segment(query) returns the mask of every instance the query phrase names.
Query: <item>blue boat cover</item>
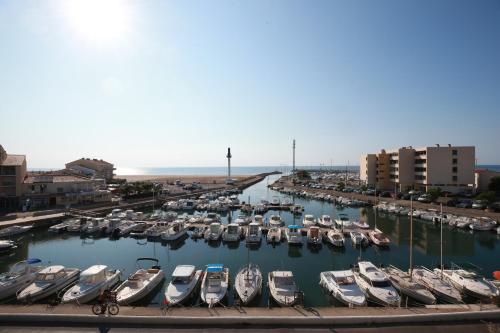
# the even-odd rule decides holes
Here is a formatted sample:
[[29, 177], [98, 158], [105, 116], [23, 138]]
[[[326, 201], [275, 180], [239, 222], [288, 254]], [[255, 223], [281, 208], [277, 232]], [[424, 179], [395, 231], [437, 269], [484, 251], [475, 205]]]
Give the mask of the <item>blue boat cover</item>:
[[288, 228], [291, 229], [300, 229], [300, 226], [296, 225], [289, 225]]
[[221, 264], [208, 264], [207, 267], [207, 272], [221, 272], [223, 269], [223, 265]]
[[31, 259], [27, 259], [26, 262], [29, 264], [33, 264], [42, 262], [40, 261], [42, 260], [35, 258], [29, 258]]

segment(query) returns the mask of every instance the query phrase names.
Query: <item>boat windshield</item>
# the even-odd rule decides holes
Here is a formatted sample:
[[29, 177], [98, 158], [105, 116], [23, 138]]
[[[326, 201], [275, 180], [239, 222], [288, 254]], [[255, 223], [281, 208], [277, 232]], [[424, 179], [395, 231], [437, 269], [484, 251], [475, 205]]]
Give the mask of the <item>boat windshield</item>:
[[36, 280], [41, 281], [53, 281], [55, 278], [55, 274], [37, 274], [37, 276]]
[[82, 275], [80, 279], [80, 283], [85, 284], [96, 284], [102, 282], [105, 277], [104, 272], [102, 274], [86, 275]]
[[390, 287], [391, 285], [391, 283], [389, 281], [385, 280], [383, 281], [372, 281], [372, 285], [373, 287], [382, 288]]
[[336, 282], [340, 285], [350, 285], [355, 283], [354, 277], [352, 276], [343, 276], [341, 277], [337, 277], [335, 278]]
[[323, 217], [323, 220], [326, 222], [330, 222], [331, 220], [331, 218], [329, 217]]
[[174, 284], [187, 284], [189, 281], [189, 277], [173, 277], [172, 282]]
[[280, 285], [294, 285], [292, 277], [282, 277], [276, 276], [275, 279], [275, 284]]

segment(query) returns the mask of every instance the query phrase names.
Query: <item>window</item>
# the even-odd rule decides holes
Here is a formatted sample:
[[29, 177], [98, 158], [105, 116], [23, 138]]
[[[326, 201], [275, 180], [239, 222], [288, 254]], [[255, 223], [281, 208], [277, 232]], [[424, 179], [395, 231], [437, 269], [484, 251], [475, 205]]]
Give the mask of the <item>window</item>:
[[458, 162], [456, 158], [453, 159], [453, 164], [457, 164], [457, 162]]
[[425, 180], [426, 178], [426, 176], [424, 175], [416, 175], [415, 178], [417, 180]]
[[416, 159], [415, 162], [415, 164], [422, 164], [426, 163], [426, 160], [424, 159]]
[[457, 176], [453, 176], [452, 179], [452, 181], [456, 182], [458, 179], [458, 177]]
[[453, 173], [456, 173], [457, 171], [457, 167], [453, 167], [452, 170]]
[[424, 167], [415, 167], [414, 170], [416, 172], [425, 172], [426, 170], [426, 168]]
[[459, 153], [458, 152], [457, 150], [452, 150], [452, 155], [455, 156]]

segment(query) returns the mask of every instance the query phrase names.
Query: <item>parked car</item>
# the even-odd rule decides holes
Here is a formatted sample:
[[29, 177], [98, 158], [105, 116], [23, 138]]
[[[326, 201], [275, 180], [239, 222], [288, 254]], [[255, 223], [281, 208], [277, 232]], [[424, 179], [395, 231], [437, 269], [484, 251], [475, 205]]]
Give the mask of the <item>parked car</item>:
[[461, 208], [471, 208], [472, 206], [472, 200], [468, 199], [463, 199], [459, 201], [459, 202], [456, 206], [456, 207]]
[[489, 209], [493, 210], [495, 212], [500, 212], [500, 202], [495, 202], [489, 205]]
[[421, 194], [423, 195], [419, 196], [417, 200], [420, 202], [425, 203], [430, 203], [431, 199], [430, 201], [430, 196], [427, 194]]
[[382, 197], [387, 197], [387, 198], [391, 197], [391, 193], [387, 191], [383, 192], [379, 195]]
[[485, 209], [486, 207], [486, 202], [482, 200], [474, 200], [472, 204], [472, 208], [477, 209]]
[[461, 202], [457, 199], [451, 199], [446, 202], [446, 206], [453, 207], [458, 206], [456, 205], [460, 203]]

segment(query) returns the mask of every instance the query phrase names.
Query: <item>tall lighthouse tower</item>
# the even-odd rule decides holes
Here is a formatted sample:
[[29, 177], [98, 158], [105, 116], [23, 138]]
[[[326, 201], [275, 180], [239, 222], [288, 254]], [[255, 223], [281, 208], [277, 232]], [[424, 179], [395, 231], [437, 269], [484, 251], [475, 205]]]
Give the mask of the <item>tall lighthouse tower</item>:
[[230, 147], [228, 147], [227, 155], [226, 156], [228, 160], [228, 179], [226, 180], [231, 181], [231, 160], [232, 156], [231, 154]]

